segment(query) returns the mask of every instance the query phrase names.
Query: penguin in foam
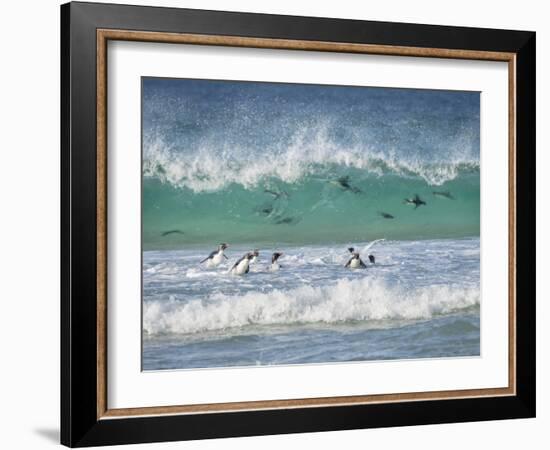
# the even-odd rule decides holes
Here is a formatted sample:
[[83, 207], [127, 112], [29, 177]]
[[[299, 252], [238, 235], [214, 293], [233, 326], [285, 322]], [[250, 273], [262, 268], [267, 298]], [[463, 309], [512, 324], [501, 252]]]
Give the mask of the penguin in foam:
[[353, 247], [349, 249], [352, 256], [346, 264], [345, 267], [348, 268], [354, 269], [361, 268], [365, 268], [367, 267], [363, 261], [361, 260], [359, 252], [354, 251]]
[[280, 252], [274, 252], [272, 256], [271, 265], [269, 268], [270, 271], [278, 271], [278, 270], [283, 267], [278, 263], [278, 259], [284, 254]]
[[252, 264], [256, 263], [259, 256], [259, 251], [258, 249], [254, 249], [252, 253], [253, 256], [250, 261], [250, 264]]
[[200, 262], [200, 264], [206, 262], [207, 267], [211, 268], [217, 266], [222, 262], [223, 258], [228, 259], [224, 252], [224, 250], [229, 246], [225, 243], [221, 243], [216, 250], [211, 252], [209, 256]]
[[240, 275], [247, 274], [250, 269], [250, 261], [254, 256], [254, 252], [248, 252], [235, 263], [232, 267], [229, 272], [235, 275]]
[[[355, 252], [355, 251], [354, 247], [349, 247], [348, 250], [352, 256], [355, 254], [359, 255], [359, 252]], [[369, 254], [368, 257], [369, 261], [373, 264], [375, 264], [375, 256], [371, 254]], [[346, 266], [347, 268], [347, 265]]]

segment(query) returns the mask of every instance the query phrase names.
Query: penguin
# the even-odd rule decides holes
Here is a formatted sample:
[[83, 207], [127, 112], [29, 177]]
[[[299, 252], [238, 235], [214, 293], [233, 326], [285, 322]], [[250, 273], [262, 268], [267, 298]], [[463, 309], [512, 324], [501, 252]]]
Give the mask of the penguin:
[[422, 205], [426, 205], [426, 202], [419, 198], [418, 194], [414, 194], [416, 195], [412, 198], [408, 198], [404, 199], [403, 203], [408, 204], [415, 205], [415, 209]]
[[455, 197], [449, 192], [451, 191], [433, 191], [432, 194], [436, 197], [446, 198], [451, 200], [455, 200]]
[[349, 252], [353, 255], [352, 256], [346, 264], [345, 267], [348, 268], [354, 269], [359, 268], [365, 268], [367, 267], [361, 259], [359, 253], [360, 252]]
[[250, 264], [256, 263], [259, 255], [259, 251], [258, 249], [254, 249], [254, 251], [252, 253], [253, 256], [250, 261]]
[[287, 192], [283, 191], [279, 192], [272, 190], [268, 189], [264, 189], [264, 193], [265, 193], [269, 194], [273, 196], [275, 200], [277, 200], [282, 197], [289, 197], [289, 195]]
[[350, 177], [348, 176], [343, 176], [335, 180], [331, 181], [331, 183], [337, 186], [343, 190], [352, 192], [356, 194], [363, 192], [358, 188], [350, 185]]
[[209, 256], [200, 262], [200, 264], [207, 262], [207, 267], [216, 267], [222, 262], [223, 258], [228, 259], [224, 252], [224, 250], [229, 246], [225, 243], [221, 243], [216, 250], [211, 252]]
[[250, 261], [254, 256], [254, 252], [248, 252], [235, 263], [230, 270], [230, 273], [237, 275], [241, 275], [249, 273], [250, 267]]
[[178, 229], [173, 229], [175, 230], [169, 230], [161, 233], [161, 236], [164, 237], [171, 235], [178, 234], [178, 235], [182, 235], [186, 234], [182, 231]]
[[[359, 253], [355, 251], [354, 247], [349, 247], [348, 250], [350, 253], [350, 254], [354, 255], [356, 253], [358, 256], [359, 254]], [[370, 254], [368, 256], [369, 261], [373, 264], [375, 264], [375, 259], [374, 255]], [[349, 262], [348, 263], [349, 265]]]
[[270, 271], [278, 271], [278, 270], [283, 267], [278, 263], [278, 259], [284, 254], [280, 252], [274, 252], [272, 256], [271, 265], [269, 268]]

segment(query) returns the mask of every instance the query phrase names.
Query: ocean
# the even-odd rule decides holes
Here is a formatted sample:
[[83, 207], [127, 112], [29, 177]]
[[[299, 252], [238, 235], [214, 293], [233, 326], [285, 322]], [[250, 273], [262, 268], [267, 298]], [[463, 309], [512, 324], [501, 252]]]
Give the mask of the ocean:
[[[143, 78], [143, 158], [142, 213], [143, 275], [143, 370], [153, 370], [470, 356], [480, 355], [479, 118], [479, 93], [423, 90]], [[234, 276], [227, 271], [237, 259], [256, 248], [261, 254], [246, 276]], [[223, 241], [229, 244], [224, 262], [214, 269], [199, 263]], [[351, 246], [359, 251], [368, 268], [352, 270], [345, 268]], [[280, 271], [268, 271], [272, 252], [282, 252]], [[424, 204], [410, 204], [416, 195]]]

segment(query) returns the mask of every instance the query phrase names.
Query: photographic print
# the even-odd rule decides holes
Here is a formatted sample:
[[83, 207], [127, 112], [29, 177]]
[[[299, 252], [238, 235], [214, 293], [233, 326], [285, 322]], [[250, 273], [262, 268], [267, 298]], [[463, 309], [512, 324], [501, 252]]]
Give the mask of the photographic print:
[[162, 370], [331, 363], [480, 356], [480, 92], [142, 77], [142, 370]]

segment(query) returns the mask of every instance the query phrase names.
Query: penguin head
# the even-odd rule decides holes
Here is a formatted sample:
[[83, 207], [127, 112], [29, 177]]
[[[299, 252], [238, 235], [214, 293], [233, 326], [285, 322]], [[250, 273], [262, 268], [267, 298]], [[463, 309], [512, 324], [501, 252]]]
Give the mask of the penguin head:
[[368, 256], [369, 260], [372, 264], [375, 264], [375, 259], [374, 255], [369, 254]]
[[219, 246], [220, 251], [221, 250], [225, 250], [228, 246], [229, 245], [225, 243], [221, 243]]
[[272, 259], [272, 263], [273, 263], [277, 261], [279, 257], [283, 255], [283, 253], [279, 252], [275, 252], [274, 254], [273, 252]]
[[259, 251], [258, 249], [254, 249], [254, 252], [253, 250], [252, 254], [254, 257], [258, 257], [259, 255]]
[[349, 247], [348, 250], [351, 254], [353, 254], [355, 250], [354, 247]]

